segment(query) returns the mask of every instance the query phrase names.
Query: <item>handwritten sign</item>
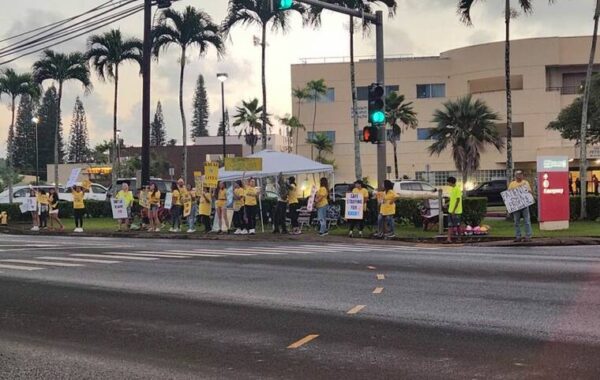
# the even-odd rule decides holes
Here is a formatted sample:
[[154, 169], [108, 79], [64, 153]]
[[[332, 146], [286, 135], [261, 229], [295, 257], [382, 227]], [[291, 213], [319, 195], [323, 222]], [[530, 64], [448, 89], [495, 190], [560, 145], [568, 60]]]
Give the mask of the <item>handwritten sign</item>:
[[309, 211], [313, 211], [314, 209], [314, 204], [317, 190], [315, 186], [313, 185], [311, 189], [311, 192], [309, 197], [307, 201], [307, 210]]
[[225, 159], [225, 171], [262, 171], [262, 158], [258, 157], [229, 157]]
[[127, 209], [125, 206], [125, 201], [121, 199], [113, 199], [115, 198], [111, 199], [111, 205], [113, 217], [113, 219], [127, 219], [128, 217]]
[[349, 220], [352, 219], [356, 219], [360, 220], [363, 219], [364, 205], [364, 199], [362, 194], [356, 193], [346, 193], [345, 219]]
[[72, 170], [66, 185], [67, 187], [71, 187], [75, 185], [77, 182], [77, 181], [82, 169], [80, 168], [74, 168]]
[[173, 194], [170, 192], [169, 192], [165, 194], [164, 208], [169, 210], [172, 208], [173, 202]]
[[527, 191], [527, 190], [523, 185], [514, 189], [501, 192], [502, 197], [508, 213], [512, 213], [521, 210], [534, 204], [535, 202], [533, 195]]
[[195, 192], [197, 197], [200, 197], [202, 193], [203, 183], [202, 172], [200, 171], [194, 171], [194, 176]]
[[218, 173], [219, 167], [217, 162], [206, 162], [204, 167], [205, 171], [205, 186], [209, 187], [210, 188], [215, 188], [217, 187], [218, 179]]
[[150, 208], [149, 196], [149, 192], [145, 190], [142, 190], [139, 194], [139, 205], [143, 208]]
[[20, 207], [21, 213], [34, 212], [37, 210], [37, 199], [34, 197], [26, 197]]
[[192, 198], [189, 192], [187, 191], [181, 193], [181, 198], [183, 205], [183, 217], [187, 217], [191, 214], [192, 202]]

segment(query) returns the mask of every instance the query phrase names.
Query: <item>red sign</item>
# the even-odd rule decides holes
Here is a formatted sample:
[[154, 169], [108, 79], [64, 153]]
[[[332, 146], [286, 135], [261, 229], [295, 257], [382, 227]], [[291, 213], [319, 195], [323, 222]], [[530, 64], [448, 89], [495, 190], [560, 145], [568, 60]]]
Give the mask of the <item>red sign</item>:
[[539, 213], [539, 218], [540, 222], [560, 221], [568, 221], [570, 217], [568, 179], [568, 172], [547, 171], [549, 172], [538, 172]]

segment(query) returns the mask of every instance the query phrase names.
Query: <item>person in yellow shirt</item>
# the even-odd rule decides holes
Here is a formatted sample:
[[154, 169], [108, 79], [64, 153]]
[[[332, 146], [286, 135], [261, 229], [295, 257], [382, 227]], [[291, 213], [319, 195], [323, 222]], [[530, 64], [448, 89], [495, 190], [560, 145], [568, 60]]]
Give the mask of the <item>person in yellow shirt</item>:
[[150, 227], [149, 231], [160, 232], [161, 228], [161, 223], [158, 215], [158, 211], [160, 207], [161, 197], [161, 193], [158, 189], [156, 183], [151, 183], [149, 189], [148, 193], [149, 211], [149, 219]]
[[317, 210], [317, 216], [320, 224], [319, 235], [324, 236], [328, 235], [327, 224], [327, 213], [328, 207], [329, 187], [327, 178], [320, 178], [320, 187], [315, 196], [315, 207]]
[[354, 184], [354, 188], [352, 191], [353, 194], [360, 194], [363, 199], [363, 218], [359, 219], [348, 219], [349, 225], [349, 237], [353, 237], [354, 228], [358, 226], [358, 231], [359, 237], [362, 237], [362, 233], [364, 228], [364, 222], [367, 205], [369, 198], [369, 194], [368, 190], [364, 188], [363, 182], [358, 179]]
[[172, 205], [171, 209], [172, 225], [170, 232], [179, 232], [181, 227], [182, 207], [182, 201], [181, 190], [183, 187], [184, 183], [181, 178], [177, 183], [172, 183]]
[[72, 191], [73, 203], [73, 210], [75, 223], [75, 227], [74, 231], [79, 233], [84, 232], [83, 227], [83, 218], [85, 214], [85, 205], [84, 201], [85, 191], [81, 186], [74, 186]]
[[[515, 231], [515, 242], [519, 242], [522, 241], [521, 230], [520, 226], [521, 222], [521, 219], [523, 219], [525, 230], [525, 241], [530, 241], [532, 237], [532, 228], [531, 224], [530, 211], [529, 207], [522, 208], [524, 209], [513, 212], [512, 216], [513, 216]], [[532, 189], [528, 181], [524, 179], [523, 171], [517, 170], [515, 173], [515, 179], [511, 181], [508, 187], [509, 191], [520, 187], [524, 187], [529, 193], [532, 193]]]
[[378, 219], [378, 232], [375, 236], [380, 237], [392, 238], [395, 236], [395, 232], [394, 220], [396, 212], [396, 200], [399, 198], [393, 189], [393, 184], [390, 180], [385, 180], [384, 183], [382, 199]]
[[48, 196], [45, 190], [41, 189], [36, 193], [37, 197], [37, 201], [39, 206], [39, 225], [41, 229], [47, 229], [47, 224], [49, 213], [49, 201]]
[[200, 196], [199, 203], [199, 213], [201, 221], [205, 228], [205, 233], [209, 233], [212, 229], [211, 222], [212, 198], [211, 192], [208, 187], [204, 187]]
[[56, 222], [60, 228], [61, 231], [64, 230], [64, 226], [59, 218], [59, 212], [58, 205], [59, 197], [55, 189], [51, 188], [49, 191], [48, 199], [49, 205], [50, 227], [51, 231], [53, 228], [53, 222]]
[[299, 209], [298, 192], [295, 177], [289, 177], [288, 182], [288, 201], [291, 223], [291, 234], [298, 235], [296, 234], [301, 234], [298, 221], [299, 214], [298, 209]]
[[122, 231], [124, 227], [125, 231], [129, 230], [130, 223], [131, 217], [131, 210], [134, 200], [133, 193], [131, 192], [127, 183], [123, 183], [121, 187], [122, 187], [120, 191], [116, 194], [115, 199], [118, 200], [122, 200], [124, 206], [127, 211], [127, 218], [119, 219], [118, 231]]
[[218, 233], [228, 233], [229, 229], [229, 221], [227, 215], [227, 190], [224, 182], [219, 182], [215, 191], [215, 216], [217, 219]]
[[461, 220], [463, 209], [462, 202], [463, 204], [463, 196], [461, 188], [457, 185], [457, 181], [455, 177], [448, 177], [447, 182], [448, 186], [451, 187], [450, 194], [450, 199], [448, 209], [449, 216], [448, 219], [448, 229], [447, 242], [452, 242], [452, 238], [453, 234], [457, 236], [461, 236]]
[[[258, 198], [260, 195], [260, 193], [256, 187], [256, 183], [254, 179], [250, 179], [245, 189], [244, 196], [244, 203], [246, 214], [247, 222], [248, 234], [255, 234], [256, 222], [256, 217], [258, 209]], [[241, 233], [244, 234], [244, 229]]]
[[235, 230], [234, 234], [241, 234], [244, 229], [244, 223], [243, 219], [244, 211], [244, 190], [242, 181], [239, 180], [234, 183], [233, 198], [233, 211], [234, 209], [233, 218], [233, 223]]

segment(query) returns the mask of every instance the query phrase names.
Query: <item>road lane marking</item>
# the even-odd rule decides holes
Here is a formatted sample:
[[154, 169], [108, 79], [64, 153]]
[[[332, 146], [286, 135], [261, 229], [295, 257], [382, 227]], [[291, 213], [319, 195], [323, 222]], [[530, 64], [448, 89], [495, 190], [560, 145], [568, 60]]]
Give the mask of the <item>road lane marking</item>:
[[[216, 254], [208, 254], [192, 253], [188, 253], [191, 251], [168, 251], [164, 252], [161, 252], [161, 254], [170, 255], [175, 255], [191, 257], [223, 257]], [[144, 251], [140, 251], [140, 253], [152, 253], [154, 252]]]
[[37, 259], [51, 260], [64, 261], [78, 262], [89, 263], [108, 264], [112, 264], [121, 263], [121, 261], [106, 260], [88, 259], [69, 258], [67, 257], [58, 257], [45, 256], [41, 257], [37, 257]]
[[171, 254], [149, 253], [131, 253], [111, 252], [107, 252], [103, 254], [114, 255], [123, 255], [132, 256], [147, 257], [168, 258], [179, 258], [184, 259], [191, 258], [188, 256]]
[[211, 254], [211, 255], [224, 257], [225, 256], [254, 256], [257, 254], [251, 253], [229, 252], [222, 252], [206, 251], [202, 251], [198, 250], [195, 252], [206, 254]]
[[6, 259], [4, 260], [0, 260], [0, 261], [9, 263], [22, 264], [44, 265], [48, 266], [69, 267], [80, 267], [84, 266], [82, 264], [66, 263], [47, 262], [38, 260], [30, 260], [10, 259]]
[[0, 264], [0, 268], [5, 269], [21, 270], [30, 271], [41, 270], [45, 268], [33, 267], [20, 266], [14, 265], [4, 264]]
[[250, 255], [254, 255], [258, 254], [265, 255], [278, 255], [285, 254], [279, 251], [275, 252], [267, 251], [260, 251], [260, 249], [247, 249], [229, 248], [225, 248], [220, 251], [214, 251], [197, 249], [196, 252], [208, 252], [216, 254], [220, 254], [243, 255], [241, 254]]
[[385, 279], [385, 275], [383, 274], [378, 274], [376, 276], [378, 281], [379, 280], [383, 280]]
[[368, 266], [366, 267], [370, 270], [374, 270], [377, 268], [373, 266]]
[[115, 255], [95, 254], [72, 254], [69, 256], [80, 257], [101, 258], [107, 258], [122, 259], [127, 260], [148, 261], [159, 260], [158, 258], [148, 257], [136, 257], [121, 255]]
[[307, 343], [315, 339], [320, 335], [317, 334], [310, 334], [305, 337], [291, 344], [286, 348], [290, 349], [294, 349], [298, 348]]
[[382, 287], [377, 287], [373, 290], [373, 294], [381, 294], [384, 288]]
[[365, 305], [358, 305], [347, 311], [347, 314], [356, 314], [362, 310], [367, 306]]

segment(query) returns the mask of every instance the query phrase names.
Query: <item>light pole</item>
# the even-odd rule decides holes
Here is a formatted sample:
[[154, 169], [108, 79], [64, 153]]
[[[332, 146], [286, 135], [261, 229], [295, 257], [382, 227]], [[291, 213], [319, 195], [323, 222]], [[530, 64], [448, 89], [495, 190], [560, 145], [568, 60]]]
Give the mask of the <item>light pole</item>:
[[32, 121], [35, 125], [35, 139], [36, 159], [36, 186], [39, 186], [39, 159], [38, 138], [38, 127], [40, 119], [37, 116], [32, 118]]
[[226, 155], [226, 134], [225, 115], [224, 92], [224, 83], [228, 78], [228, 74], [226, 73], [218, 73], [217, 75], [217, 79], [221, 82], [222, 104], [222, 141], [223, 147], [222, 145], [223, 153], [223, 162], [225, 161]]
[[116, 130], [117, 140], [116, 152], [117, 156], [117, 178], [120, 177], [120, 163], [121, 165], [120, 158], [121, 160], [120, 151], [121, 140], [120, 138], [121, 130], [119, 129]]

